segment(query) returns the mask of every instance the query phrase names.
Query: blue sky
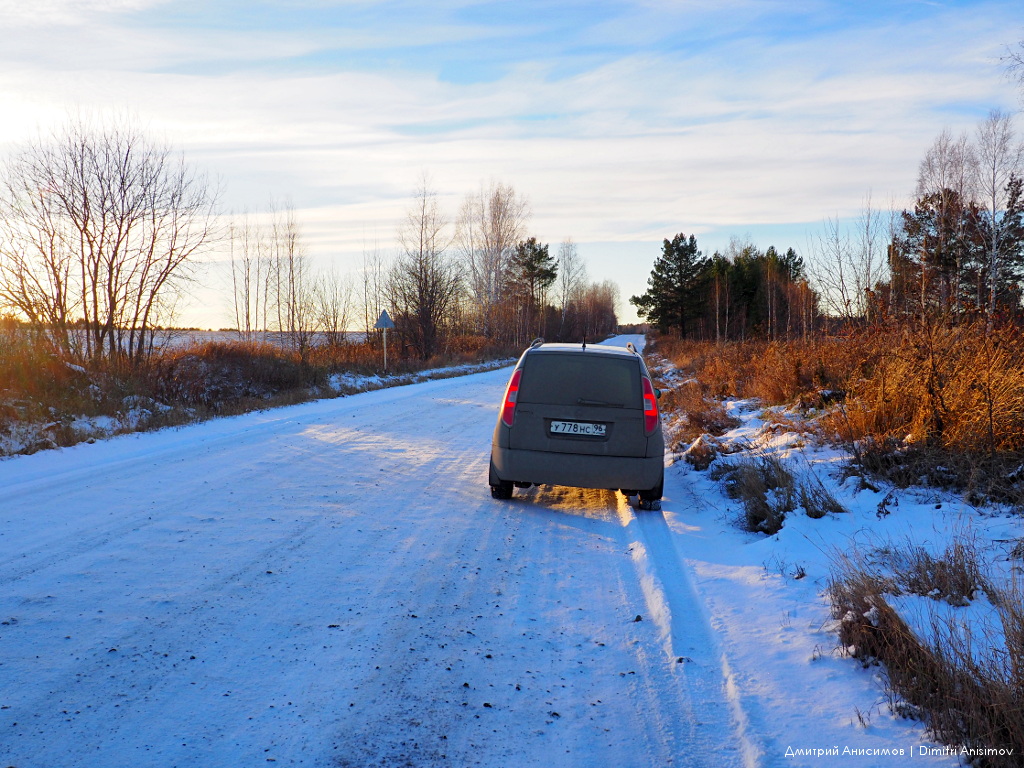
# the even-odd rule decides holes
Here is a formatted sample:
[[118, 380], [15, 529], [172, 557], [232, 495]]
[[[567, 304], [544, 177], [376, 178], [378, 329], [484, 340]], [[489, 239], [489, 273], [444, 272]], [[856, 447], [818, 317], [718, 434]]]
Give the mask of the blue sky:
[[[1024, 36], [1024, 5], [1019, 2], [778, 2], [771, 0], [592, 2], [412, 2], [80, 0], [0, 0], [0, 153], [63, 121], [71, 110], [101, 115], [127, 112], [183, 149], [192, 161], [223, 181], [225, 207], [234, 211], [266, 209], [271, 199], [290, 200], [298, 211], [312, 256], [343, 271], [358, 270], [364, 249], [389, 250], [417, 180], [427, 171], [452, 217], [466, 194], [495, 179], [512, 184], [532, 202], [531, 232], [547, 243], [574, 238], [593, 278], [621, 284], [624, 317], [631, 317], [628, 296], [642, 291], [662, 238], [693, 232], [706, 253], [725, 248], [732, 236], [809, 253], [825, 217], [854, 218], [869, 193], [876, 205], [908, 205], [921, 156], [940, 130], [969, 131], [993, 108], [1019, 110], [1019, 89], [1004, 76], [998, 57]], [[215, 327], [227, 323], [227, 305], [208, 292], [188, 309], [184, 319]]]

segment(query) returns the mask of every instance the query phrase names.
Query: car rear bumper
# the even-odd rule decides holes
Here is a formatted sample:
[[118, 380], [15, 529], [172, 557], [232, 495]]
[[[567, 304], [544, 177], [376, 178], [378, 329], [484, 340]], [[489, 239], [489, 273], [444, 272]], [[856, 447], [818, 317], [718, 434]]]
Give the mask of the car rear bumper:
[[664, 457], [635, 458], [558, 453], [512, 449], [492, 446], [492, 461], [494, 469], [499, 479], [505, 481], [604, 489], [650, 490], [659, 485], [663, 479]]

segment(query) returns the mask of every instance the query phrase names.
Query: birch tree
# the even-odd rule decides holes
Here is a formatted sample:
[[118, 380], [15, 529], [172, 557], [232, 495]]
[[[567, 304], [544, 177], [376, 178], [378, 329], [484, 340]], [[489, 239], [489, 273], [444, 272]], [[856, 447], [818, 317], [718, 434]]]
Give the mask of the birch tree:
[[494, 182], [487, 189], [482, 184], [478, 192], [467, 196], [460, 211], [456, 231], [456, 241], [466, 267], [469, 291], [480, 315], [483, 333], [490, 339], [514, 328], [499, 328], [499, 309], [507, 283], [507, 276], [510, 260], [518, 243], [523, 240], [530, 212], [528, 202], [510, 185]]
[[559, 245], [558, 260], [558, 268], [556, 285], [557, 299], [559, 303], [560, 319], [559, 336], [561, 340], [566, 329], [566, 320], [570, 305], [573, 301], [578, 299], [587, 279], [586, 266], [579, 254], [576, 245], [571, 238], [567, 238]]
[[[996, 303], [1002, 268], [1002, 249], [1004, 215], [1008, 206], [1012, 179], [1021, 173], [1022, 148], [1016, 139], [1011, 115], [994, 109], [985, 121], [978, 126], [976, 148], [977, 188], [979, 192], [979, 200], [984, 206], [987, 224], [984, 228], [987, 256], [987, 331], [991, 332], [996, 311]], [[981, 304], [980, 290], [977, 303]]]
[[968, 253], [966, 228], [969, 223], [961, 211], [974, 197], [977, 159], [967, 134], [954, 139], [948, 130], [943, 130], [935, 140], [920, 164], [916, 194], [919, 201], [929, 201], [938, 221], [946, 224], [935, 229], [937, 236], [933, 247], [920, 254], [920, 287], [922, 312], [929, 305], [929, 292], [937, 292], [936, 301], [942, 313], [947, 313], [954, 308], [961, 291], [960, 281]]

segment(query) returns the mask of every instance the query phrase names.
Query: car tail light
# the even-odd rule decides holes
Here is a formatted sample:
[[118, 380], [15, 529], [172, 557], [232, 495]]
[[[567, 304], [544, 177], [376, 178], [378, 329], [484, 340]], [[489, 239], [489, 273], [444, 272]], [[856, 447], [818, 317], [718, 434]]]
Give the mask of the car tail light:
[[503, 402], [501, 414], [501, 418], [504, 424], [510, 428], [513, 424], [515, 408], [517, 399], [522, 370], [518, 369], [513, 374], [506, 389]]
[[651, 380], [646, 377], [642, 377], [643, 389], [644, 413], [644, 428], [647, 435], [652, 434], [658, 426], [659, 416], [656, 395]]

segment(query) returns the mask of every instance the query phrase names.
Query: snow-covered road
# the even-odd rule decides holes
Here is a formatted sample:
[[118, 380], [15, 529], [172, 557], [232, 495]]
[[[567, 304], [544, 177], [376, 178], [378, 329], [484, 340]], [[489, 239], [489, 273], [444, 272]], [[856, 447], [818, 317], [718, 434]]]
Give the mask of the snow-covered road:
[[0, 762], [20, 768], [90, 766], [249, 766], [269, 764], [323, 766], [729, 766], [757, 763], [710, 627], [664, 515], [634, 511], [619, 494], [552, 487], [518, 492], [511, 502], [491, 500], [486, 484], [490, 436], [508, 369], [223, 419], [183, 429], [127, 437], [0, 462]]

